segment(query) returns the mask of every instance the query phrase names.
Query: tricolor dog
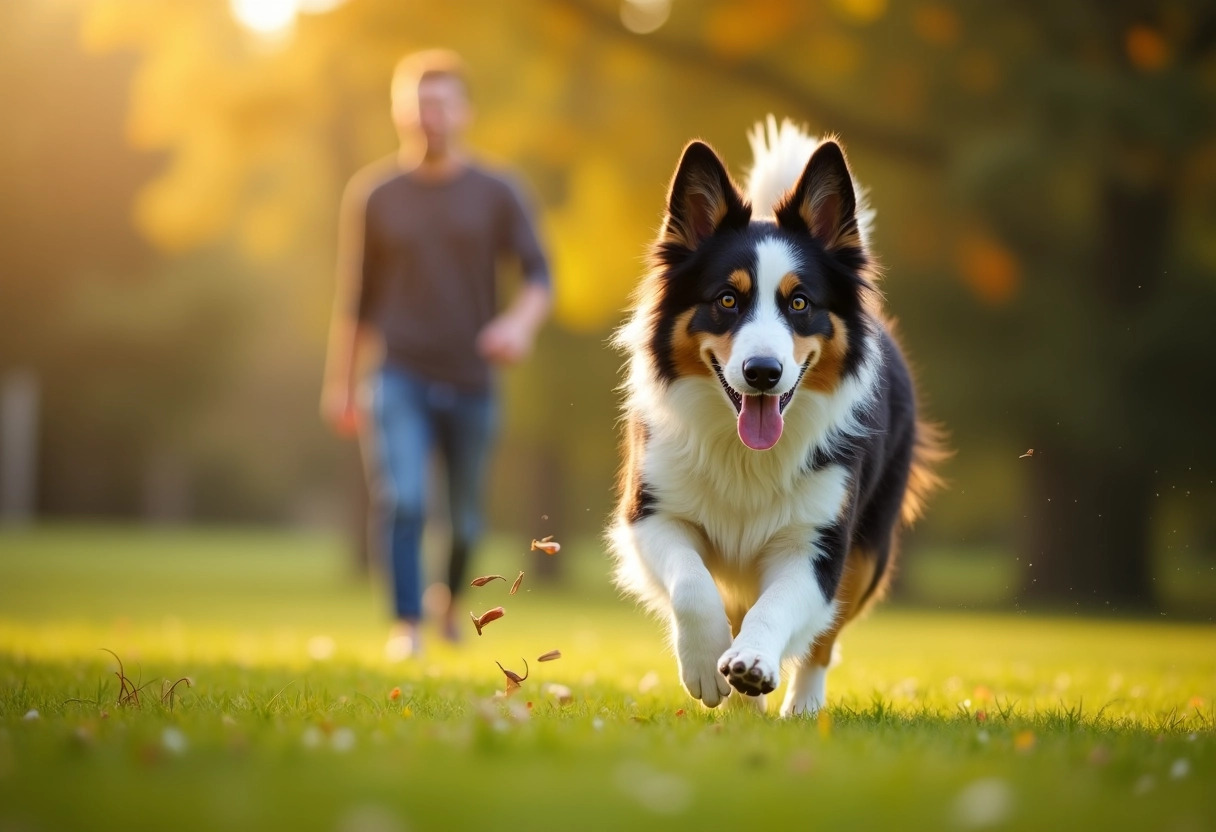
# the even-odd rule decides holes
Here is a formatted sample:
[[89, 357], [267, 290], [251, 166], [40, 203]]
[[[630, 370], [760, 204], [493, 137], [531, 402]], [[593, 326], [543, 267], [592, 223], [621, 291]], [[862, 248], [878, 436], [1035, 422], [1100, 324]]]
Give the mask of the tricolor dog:
[[826, 673], [840, 629], [882, 593], [891, 573], [899, 528], [914, 519], [937, 480], [931, 466], [943, 455], [933, 429], [919, 420], [911, 375], [882, 311], [868, 239], [871, 214], [861, 202], [841, 147], [770, 119], [750, 136], [756, 157], [745, 194], [739, 191], [715, 151], [700, 141], [686, 146], [670, 188], [665, 217], [628, 319], [615, 338], [628, 357], [624, 406], [625, 435], [618, 508], [608, 534], [619, 585], [669, 622], [682, 682], [691, 695], [713, 708], [735, 690], [758, 701], [777, 687], [783, 662], [791, 675], [781, 714], [813, 713], [824, 705]]

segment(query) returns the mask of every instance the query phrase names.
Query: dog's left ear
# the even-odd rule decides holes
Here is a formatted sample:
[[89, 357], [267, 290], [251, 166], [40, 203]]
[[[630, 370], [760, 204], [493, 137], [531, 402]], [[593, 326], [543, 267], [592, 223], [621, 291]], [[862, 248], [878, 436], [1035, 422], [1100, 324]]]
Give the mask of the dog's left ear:
[[659, 238], [661, 243], [693, 250], [720, 227], [741, 227], [747, 224], [751, 217], [750, 207], [744, 203], [723, 164], [711, 147], [701, 141], [693, 141], [685, 148], [669, 191], [667, 211]]
[[795, 188], [776, 208], [775, 215], [779, 225], [788, 229], [806, 229], [828, 252], [840, 252], [851, 249], [860, 252], [863, 246], [856, 217], [856, 198], [852, 178], [842, 151], [835, 141], [825, 141], [815, 150]]

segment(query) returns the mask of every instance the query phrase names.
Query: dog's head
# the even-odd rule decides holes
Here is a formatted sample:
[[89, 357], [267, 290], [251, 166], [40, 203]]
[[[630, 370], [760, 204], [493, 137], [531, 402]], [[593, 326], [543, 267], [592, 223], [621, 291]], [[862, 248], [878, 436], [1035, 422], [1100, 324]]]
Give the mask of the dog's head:
[[796, 184], [772, 210], [772, 219], [756, 219], [712, 148], [694, 141], [684, 151], [670, 189], [665, 219], [653, 252], [655, 267], [643, 289], [643, 305], [649, 307], [647, 348], [660, 381], [667, 383], [686, 376], [707, 376], [721, 385], [723, 403], [733, 411], [740, 440], [752, 450], [769, 450], [781, 437], [787, 408], [796, 407], [801, 389], [832, 393], [857, 360], [856, 342], [862, 335], [867, 256], [857, 220], [857, 198], [845, 157], [836, 142], [825, 141], [815, 149]]

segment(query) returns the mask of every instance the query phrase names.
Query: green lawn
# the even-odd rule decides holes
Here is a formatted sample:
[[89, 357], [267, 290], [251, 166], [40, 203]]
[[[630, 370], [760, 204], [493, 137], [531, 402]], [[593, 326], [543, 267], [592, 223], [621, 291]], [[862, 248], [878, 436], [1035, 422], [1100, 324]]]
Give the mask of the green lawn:
[[[479, 611], [502, 603], [508, 615], [456, 649], [433, 643], [424, 659], [391, 666], [381, 659], [385, 612], [379, 591], [348, 577], [335, 539], [255, 531], [147, 531], [99, 527], [0, 533], [0, 829], [332, 830], [716, 828], [794, 823], [798, 827], [878, 829], [958, 828], [1198, 830], [1216, 828], [1216, 627], [1154, 621], [1110, 621], [880, 609], [845, 635], [844, 662], [829, 679], [830, 713], [823, 719], [787, 722], [736, 711], [705, 712], [684, 695], [657, 625], [606, 590], [606, 565], [592, 543], [562, 550], [574, 579], [564, 588], [532, 582], [512, 599], [500, 581], [469, 592], [467, 607]], [[478, 570], [513, 575], [525, 562], [525, 545], [498, 540]], [[494, 661], [521, 672], [524, 657], [533, 673], [511, 700], [494, 700], [504, 681]], [[120, 704], [115, 660], [103, 647], [120, 655], [131, 680], [146, 684], [138, 703]], [[185, 676], [170, 705], [160, 697], [164, 683]], [[568, 686], [572, 700], [561, 705], [549, 685]], [[557, 647], [562, 659], [538, 665], [533, 658]]]

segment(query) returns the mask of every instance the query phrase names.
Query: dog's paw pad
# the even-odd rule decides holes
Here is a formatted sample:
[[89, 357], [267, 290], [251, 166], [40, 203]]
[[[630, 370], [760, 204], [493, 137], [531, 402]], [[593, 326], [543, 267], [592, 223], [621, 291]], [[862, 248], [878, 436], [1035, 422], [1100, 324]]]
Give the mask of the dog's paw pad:
[[719, 670], [732, 687], [744, 694], [754, 696], [770, 693], [775, 689], [779, 680], [777, 663], [766, 659], [758, 654], [744, 651], [729, 651], [721, 660]]

